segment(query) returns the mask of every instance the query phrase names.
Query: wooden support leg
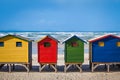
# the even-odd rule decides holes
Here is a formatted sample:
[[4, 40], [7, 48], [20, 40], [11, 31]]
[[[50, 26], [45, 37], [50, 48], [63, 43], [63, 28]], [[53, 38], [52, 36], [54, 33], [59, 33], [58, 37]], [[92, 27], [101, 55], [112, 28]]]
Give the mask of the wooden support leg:
[[81, 69], [82, 68], [82, 64], [80, 64]]
[[96, 64], [93, 69], [94, 70], [100, 65], [98, 64]]
[[69, 64], [66, 68], [66, 72], [68, 70], [71, 65]]
[[24, 64], [21, 66], [26, 67], [24, 68], [28, 71], [26, 72], [29, 72], [29, 68], [27, 67], [29, 64], [27, 64], [27, 66]]
[[39, 68], [40, 73], [42, 70], [46, 65], [41, 66], [43, 65], [41, 64]]
[[79, 65], [80, 64], [76, 64], [76, 66], [80, 71], [81, 73], [82, 71], [81, 64]]
[[13, 71], [15, 68], [15, 64], [13, 64]]
[[11, 64], [8, 64], [9, 70], [10, 73], [11, 71]]
[[55, 72], [57, 72], [57, 65], [55, 64], [54, 66], [56, 70]]
[[32, 67], [32, 60], [30, 63], [30, 68], [29, 68], [31, 71]]
[[57, 65], [55, 63], [55, 67], [57, 70]]
[[8, 70], [9, 66], [7, 63], [7, 68]]
[[39, 67], [39, 72], [41, 72], [41, 63]]
[[64, 67], [64, 72], [66, 72], [66, 63]]
[[105, 69], [107, 69], [107, 65], [105, 63]]
[[57, 70], [54, 64], [52, 65], [53, 64], [49, 65], [55, 70], [56, 73], [57, 71]]
[[94, 68], [94, 64], [92, 62], [91, 65], [92, 63], [91, 69], [93, 73], [94, 69], [92, 68]]
[[89, 63], [89, 67], [92, 71], [92, 65], [90, 61]]
[[26, 66], [29, 70], [30, 68], [30, 64], [26, 64]]
[[109, 72], [110, 65], [108, 63], [107, 66], [107, 72]]
[[92, 73], [99, 65], [100, 64], [96, 64], [92, 63]]
[[41, 68], [41, 72], [45, 67], [46, 65], [43, 65]]
[[0, 64], [0, 70], [4, 65], [6, 64]]
[[55, 65], [56, 71], [57, 73], [57, 65], [55, 63], [54, 67]]

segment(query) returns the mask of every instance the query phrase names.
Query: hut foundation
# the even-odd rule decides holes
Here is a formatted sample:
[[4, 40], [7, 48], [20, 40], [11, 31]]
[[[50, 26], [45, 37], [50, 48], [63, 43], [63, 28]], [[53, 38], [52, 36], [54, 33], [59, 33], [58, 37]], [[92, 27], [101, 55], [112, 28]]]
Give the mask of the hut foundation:
[[27, 70], [28, 73], [31, 66], [30, 64], [32, 63], [28, 64], [30, 63], [26, 64], [27, 63], [1, 63], [0, 65], [0, 69], [6, 64], [7, 64], [8, 71], [9, 73], [13, 71], [11, 70], [14, 70], [16, 65], [19, 65], [23, 67]]
[[110, 65], [113, 65], [120, 64], [120, 63], [90, 63], [93, 64], [91, 66], [91, 70], [93, 73], [95, 69], [101, 64], [105, 64], [105, 68], [107, 68], [107, 72], [110, 72]]
[[41, 72], [45, 67], [46, 66], [48, 65], [49, 69], [51, 66], [53, 68], [55, 72], [57, 72], [57, 68], [56, 63], [38, 63], [40, 64], [39, 68], [39, 72]]
[[65, 63], [64, 72], [68, 72], [66, 71], [73, 65], [75, 65], [80, 71], [81, 73], [82, 71], [82, 63]]

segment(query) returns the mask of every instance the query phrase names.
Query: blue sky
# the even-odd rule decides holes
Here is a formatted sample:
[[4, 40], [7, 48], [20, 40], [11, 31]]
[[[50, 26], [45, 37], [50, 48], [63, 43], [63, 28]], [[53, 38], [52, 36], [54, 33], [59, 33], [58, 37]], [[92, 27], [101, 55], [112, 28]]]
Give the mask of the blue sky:
[[0, 0], [0, 31], [120, 31], [120, 0]]

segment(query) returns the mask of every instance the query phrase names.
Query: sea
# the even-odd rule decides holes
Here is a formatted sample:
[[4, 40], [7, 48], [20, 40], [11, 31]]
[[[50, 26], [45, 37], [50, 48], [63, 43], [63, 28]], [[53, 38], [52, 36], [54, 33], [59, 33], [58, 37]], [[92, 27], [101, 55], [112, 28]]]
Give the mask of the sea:
[[18, 35], [28, 38], [33, 41], [32, 44], [32, 54], [37, 54], [37, 41], [41, 39], [47, 35], [50, 35], [57, 39], [57, 40], [61, 42], [58, 44], [58, 54], [64, 54], [64, 43], [63, 42], [67, 39], [73, 36], [74, 35], [75, 35], [87, 42], [86, 44], [85, 42], [84, 52], [85, 54], [89, 53], [89, 46], [88, 48], [89, 43], [87, 41], [90, 39], [94, 38], [107, 34], [111, 34], [115, 35], [120, 36], [120, 32], [114, 32], [116, 31], [112, 32], [114, 31], [108, 32], [96, 32], [98, 31], [94, 32], [78, 32], [80, 31], [76, 32], [38, 32], [40, 31], [35, 32], [29, 31], [30, 32], [24, 31], [25, 32], [17, 31], [10, 31], [12, 32], [6, 31], [8, 32], [0, 32], [0, 37], [10, 34], [13, 35]]

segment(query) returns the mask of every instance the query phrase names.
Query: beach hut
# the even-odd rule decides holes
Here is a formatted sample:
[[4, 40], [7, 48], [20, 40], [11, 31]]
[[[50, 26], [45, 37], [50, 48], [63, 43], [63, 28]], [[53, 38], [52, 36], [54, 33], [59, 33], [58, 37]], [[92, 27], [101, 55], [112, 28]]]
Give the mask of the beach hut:
[[81, 73], [82, 69], [81, 66], [82, 68], [82, 64], [84, 61], [84, 43], [87, 43], [75, 35], [71, 37], [64, 41], [63, 43], [65, 43], [65, 46], [64, 49], [65, 47], [64, 54], [65, 66], [64, 71], [66, 72], [68, 68], [72, 65], [76, 65], [76, 66], [80, 71]]
[[120, 64], [120, 37], [110, 34], [106, 34], [108, 35], [100, 36], [100, 37], [89, 40], [89, 54], [90, 66], [92, 70], [92, 73], [96, 67], [100, 64], [104, 64], [107, 65], [107, 70], [109, 73], [109, 65], [114, 64]]
[[42, 39], [38, 41], [38, 63], [40, 64], [39, 71], [40, 71], [47, 65], [51, 66], [55, 71], [56, 72], [57, 71], [56, 67], [57, 61], [58, 45], [58, 43], [59, 41], [51, 36], [49, 35], [46, 36]]
[[9, 68], [9, 72], [11, 72], [11, 65], [15, 66], [13, 65], [17, 64], [23, 64], [21, 65], [27, 69], [28, 72], [29, 70], [30, 65], [32, 65], [32, 42], [28, 39], [18, 35], [5, 35], [7, 36], [0, 37], [0, 67], [4, 66], [3, 65], [7, 64]]

